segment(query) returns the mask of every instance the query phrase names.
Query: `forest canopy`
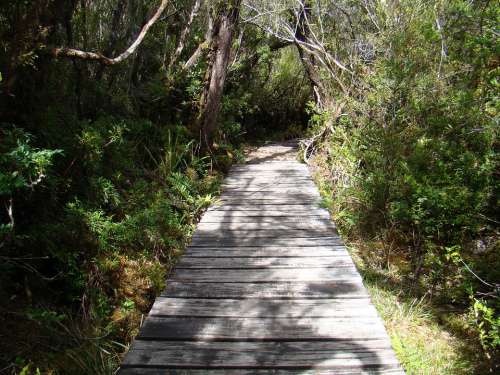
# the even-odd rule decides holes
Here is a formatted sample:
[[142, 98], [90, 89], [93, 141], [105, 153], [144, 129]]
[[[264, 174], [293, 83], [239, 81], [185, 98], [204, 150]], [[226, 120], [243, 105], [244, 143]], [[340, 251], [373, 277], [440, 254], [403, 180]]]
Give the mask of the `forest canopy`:
[[396, 270], [402, 288], [464, 317], [467, 335], [481, 347], [482, 370], [496, 366], [500, 347], [500, 265], [498, 191], [499, 34], [500, 6], [489, 0], [278, 0], [19, 0], [0, 3], [0, 298], [0, 369], [11, 373], [110, 374], [118, 367], [120, 358], [164, 284], [166, 276], [190, 238], [199, 217], [217, 196], [223, 176], [233, 162], [241, 161], [245, 143], [301, 138], [300, 157], [318, 171], [321, 191], [345, 240], [362, 245], [364, 262], [375, 270]]

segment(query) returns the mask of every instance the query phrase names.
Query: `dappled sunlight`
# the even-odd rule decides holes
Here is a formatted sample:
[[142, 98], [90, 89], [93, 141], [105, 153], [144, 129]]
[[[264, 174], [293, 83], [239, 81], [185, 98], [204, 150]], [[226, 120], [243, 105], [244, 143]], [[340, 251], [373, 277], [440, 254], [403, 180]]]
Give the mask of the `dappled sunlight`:
[[[334, 373], [351, 370], [358, 373], [368, 370], [380, 370], [401, 373], [383, 325], [352, 261], [329, 218], [328, 211], [318, 207], [319, 196], [305, 166], [293, 161], [267, 161], [260, 164], [237, 165], [229, 172], [220, 201], [207, 210], [193, 236], [192, 241], [167, 282], [167, 288], [157, 299], [123, 364], [122, 374], [133, 374], [136, 366], [145, 368], [194, 369], [247, 369], [301, 371], [312, 369]], [[305, 181], [305, 187], [297, 187], [296, 177]]]
[[[498, 1], [443, 0], [229, 0], [26, 0], [0, 2], [0, 300], [0, 374], [116, 375], [123, 359], [123, 375], [170, 375], [401, 374], [400, 363], [409, 374], [462, 375], [500, 373], [500, 237], [498, 131], [499, 110]], [[394, 341], [396, 360], [372, 304], [381, 295], [377, 306]], [[429, 300], [424, 310], [433, 319], [415, 319], [413, 301]], [[442, 334], [433, 337], [435, 323]]]

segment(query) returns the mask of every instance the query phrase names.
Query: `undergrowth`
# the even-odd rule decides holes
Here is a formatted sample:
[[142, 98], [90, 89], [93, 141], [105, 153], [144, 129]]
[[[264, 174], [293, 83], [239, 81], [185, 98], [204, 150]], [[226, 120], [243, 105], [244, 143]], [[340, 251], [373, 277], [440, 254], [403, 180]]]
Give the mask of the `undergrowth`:
[[[425, 290], [417, 285], [405, 272], [408, 268], [408, 261], [399, 256], [393, 244], [381, 241], [370, 241], [348, 236], [341, 230], [342, 237], [347, 240], [348, 248], [370, 294], [372, 301], [383, 320], [396, 355], [407, 374], [422, 375], [445, 375], [488, 374], [493, 363], [484, 354], [474, 322], [474, 317], [471, 311], [444, 301], [432, 295], [429, 289]], [[315, 178], [321, 189], [324, 204], [333, 213], [337, 223], [342, 221], [342, 214], [332, 207], [331, 185], [321, 176], [324, 171], [315, 163], [316, 171]]]
[[[413, 15], [377, 39], [378, 54], [360, 78], [365, 84], [356, 97], [336, 96], [336, 102], [342, 103], [342, 113], [322, 108], [313, 108], [310, 135], [322, 135], [311, 150], [323, 196], [343, 237], [355, 250], [360, 268], [387, 323], [398, 355], [408, 372], [441, 374], [497, 372], [500, 361], [500, 255], [498, 204], [498, 89], [497, 38], [483, 26], [498, 23], [498, 8], [486, 2], [481, 8], [461, 1], [445, 2], [437, 14], [448, 20], [447, 32], [443, 38], [435, 26], [436, 11], [422, 2], [401, 2], [401, 7]], [[436, 61], [443, 47], [446, 43], [446, 57]]]
[[[390, 229], [379, 228], [375, 237], [366, 235], [356, 218], [352, 218], [349, 206], [359, 204], [356, 195], [340, 194], [345, 176], [337, 174], [337, 179], [332, 180], [332, 170], [341, 165], [331, 166], [320, 155], [314, 159], [312, 164], [315, 170], [315, 178], [323, 197], [323, 205], [329, 209], [344, 239], [370, 293], [372, 300], [383, 319], [397, 356], [406, 372], [410, 374], [488, 374], [494, 372], [497, 364], [495, 349], [485, 349], [481, 330], [480, 319], [473, 306], [467, 303], [466, 291], [457, 290], [461, 285], [449, 281], [445, 287], [429, 284], [433, 281], [428, 275], [427, 270], [423, 271], [424, 276], [417, 280], [413, 277], [411, 261], [398, 239]], [[465, 299], [457, 299], [457, 293]]]
[[218, 146], [210, 157], [198, 155], [195, 141], [180, 127], [159, 127], [146, 120], [136, 119], [130, 120], [105, 117], [81, 125], [71, 152], [80, 156], [72, 160], [65, 159], [68, 149], [56, 150], [40, 149], [33, 146], [29, 134], [13, 127], [3, 132], [8, 141], [2, 144], [1, 192], [12, 204], [12, 210], [21, 210], [35, 198], [41, 207], [31, 209], [31, 216], [18, 216], [16, 221], [2, 227], [1, 245], [4, 249], [0, 265], [1, 296], [2, 300], [0, 323], [0, 372], [8, 374], [112, 374], [156, 297], [164, 287], [166, 276], [189, 240], [199, 217], [218, 194], [222, 173], [240, 153], [228, 144]]
[[488, 373], [488, 366], [480, 366], [484, 359], [478, 340], [467, 326], [468, 315], [462, 313], [457, 314], [450, 306], [437, 306], [428, 295], [411, 292], [412, 287], [403, 281], [400, 273], [393, 266], [386, 269], [373, 267], [362, 261], [364, 251], [367, 256], [370, 250], [363, 243], [353, 243], [350, 247], [350, 251], [361, 274], [365, 285], [368, 289], [372, 300], [384, 322], [396, 354], [407, 374], [446, 374], [453, 375], [478, 373]]

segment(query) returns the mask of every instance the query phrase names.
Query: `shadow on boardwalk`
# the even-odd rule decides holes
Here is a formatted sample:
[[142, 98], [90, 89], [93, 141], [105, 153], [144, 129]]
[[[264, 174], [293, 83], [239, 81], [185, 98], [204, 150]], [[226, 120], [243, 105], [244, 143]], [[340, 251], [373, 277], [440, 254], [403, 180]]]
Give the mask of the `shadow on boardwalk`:
[[[292, 181], [288, 171], [277, 171], [268, 185], [255, 183], [262, 178], [258, 173], [237, 186], [243, 192], [240, 203], [257, 207], [260, 214], [248, 216], [249, 208], [220, 210], [216, 216], [205, 215], [190, 247], [174, 272], [164, 293], [159, 297], [124, 362], [121, 374], [308, 374], [398, 374], [402, 373], [382, 324], [352, 263], [327, 217], [316, 215], [311, 194], [298, 192], [284, 197], [298, 203], [306, 202], [303, 213], [297, 215], [288, 213], [289, 204], [282, 206], [283, 211], [276, 210], [279, 206], [266, 192], [279, 187], [280, 183]], [[222, 208], [231, 206], [231, 200], [223, 193]], [[248, 190], [256, 186], [262, 187], [253, 194]]]

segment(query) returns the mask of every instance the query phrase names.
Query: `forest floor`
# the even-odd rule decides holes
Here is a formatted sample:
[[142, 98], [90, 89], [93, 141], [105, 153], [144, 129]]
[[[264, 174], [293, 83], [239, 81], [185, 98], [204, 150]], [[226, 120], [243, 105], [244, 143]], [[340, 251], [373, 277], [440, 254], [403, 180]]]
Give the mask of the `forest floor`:
[[378, 266], [366, 259], [373, 256], [373, 244], [368, 244], [361, 242], [351, 242], [348, 246], [349, 251], [356, 265], [371, 296], [372, 301], [383, 319], [397, 356], [407, 374], [424, 375], [433, 375], [486, 374], [490, 372], [480, 364], [485, 363], [484, 355], [477, 339], [467, 326], [467, 316], [452, 310], [447, 306], [440, 306], [438, 301], [434, 301], [430, 296], [416, 292], [409, 283], [403, 280], [396, 267]]
[[249, 146], [246, 150], [246, 163], [256, 163], [264, 161], [271, 158], [275, 161], [297, 160], [297, 153], [298, 141], [294, 140], [282, 142], [273, 142], [265, 144], [261, 146]]

